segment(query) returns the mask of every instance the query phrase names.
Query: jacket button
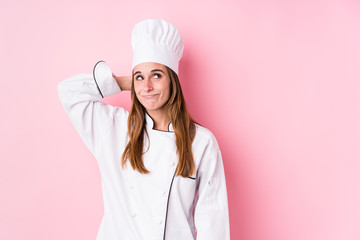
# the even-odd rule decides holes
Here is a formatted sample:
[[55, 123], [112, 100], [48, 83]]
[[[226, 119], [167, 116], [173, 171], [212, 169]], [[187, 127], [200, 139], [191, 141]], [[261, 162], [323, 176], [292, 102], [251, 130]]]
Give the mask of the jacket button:
[[131, 216], [132, 217], [134, 218], [138, 215], [136, 213], [132, 213]]
[[158, 223], [160, 226], [162, 224], [162, 220], [159, 220]]
[[164, 192], [163, 190], [162, 195], [165, 196], [167, 192], [165, 190]]
[[170, 167], [172, 167], [176, 164], [172, 161], [170, 161], [169, 164]]

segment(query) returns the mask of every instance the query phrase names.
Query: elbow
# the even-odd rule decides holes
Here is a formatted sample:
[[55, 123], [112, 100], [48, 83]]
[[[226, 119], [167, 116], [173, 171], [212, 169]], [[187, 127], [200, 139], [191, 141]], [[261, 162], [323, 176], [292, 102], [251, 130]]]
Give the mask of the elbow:
[[69, 96], [68, 95], [68, 90], [66, 85], [63, 80], [62, 82], [57, 83], [57, 94], [61, 103], [65, 108], [66, 109], [67, 104]]
[[57, 92], [58, 96], [60, 99], [61, 100], [63, 95], [65, 91], [65, 88], [63, 82], [59, 82], [57, 85]]

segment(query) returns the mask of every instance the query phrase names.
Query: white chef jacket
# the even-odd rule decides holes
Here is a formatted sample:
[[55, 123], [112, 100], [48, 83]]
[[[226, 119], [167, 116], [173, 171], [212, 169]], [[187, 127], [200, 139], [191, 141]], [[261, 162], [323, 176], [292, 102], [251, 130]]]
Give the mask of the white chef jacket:
[[205, 240], [230, 240], [230, 233], [227, 194], [223, 164], [221, 154], [215, 137], [208, 129], [196, 124], [196, 135], [192, 145], [196, 170], [196, 174], [190, 177], [175, 176], [178, 159], [176, 151], [175, 135], [170, 122], [167, 132], [153, 129], [153, 120], [146, 112], [146, 126], [149, 136], [149, 140], [145, 137], [144, 148], [149, 150], [143, 155], [144, 164], [150, 174], [143, 174], [133, 170], [128, 160], [125, 168], [121, 168], [121, 157], [129, 139], [127, 126], [128, 112], [123, 108], [106, 104], [99, 101], [104, 97], [119, 93], [121, 90], [113, 77], [109, 78], [97, 79], [91, 74], [81, 73], [68, 78], [58, 84], [58, 93], [60, 100], [73, 124], [88, 148], [96, 159], [100, 170], [104, 205], [104, 214], [97, 235], [97, 240]]

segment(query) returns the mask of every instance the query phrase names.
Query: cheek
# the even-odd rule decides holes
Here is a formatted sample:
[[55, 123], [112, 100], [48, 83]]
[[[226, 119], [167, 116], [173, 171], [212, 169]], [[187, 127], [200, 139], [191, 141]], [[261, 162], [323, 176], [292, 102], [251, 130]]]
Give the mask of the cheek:
[[169, 98], [170, 96], [170, 88], [167, 88], [166, 91], [166, 97]]
[[168, 83], [161, 86], [162, 88], [162, 92], [167, 96], [171, 95], [170, 94], [170, 82], [168, 82]]
[[142, 104], [141, 97], [140, 99], [140, 94], [135, 87], [134, 85], [134, 94], [133, 94], [135, 99]]
[[135, 96], [138, 96], [140, 91], [140, 88], [138, 84], [137, 85], [135, 81], [134, 84], [134, 86], [133, 84], [135, 94], [137, 95]]

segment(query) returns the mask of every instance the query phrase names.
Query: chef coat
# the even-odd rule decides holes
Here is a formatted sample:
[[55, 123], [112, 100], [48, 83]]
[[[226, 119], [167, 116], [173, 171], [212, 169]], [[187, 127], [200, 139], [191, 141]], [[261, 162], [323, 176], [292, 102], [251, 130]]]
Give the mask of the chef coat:
[[132, 168], [128, 160], [123, 169], [121, 163], [121, 157], [129, 140], [127, 126], [128, 112], [123, 108], [106, 104], [99, 101], [104, 97], [119, 93], [121, 90], [114, 78], [97, 79], [91, 74], [81, 73], [68, 78], [58, 84], [58, 94], [61, 102], [76, 129], [84, 142], [96, 159], [100, 170], [104, 207], [104, 214], [97, 235], [97, 240], [205, 240], [230, 240], [230, 233], [227, 194], [223, 164], [221, 154], [215, 137], [208, 129], [196, 124], [196, 135], [192, 145], [193, 153], [196, 169], [196, 173], [190, 177], [175, 176], [178, 159], [176, 151], [176, 138], [170, 122], [167, 131], [153, 129], [154, 123], [151, 117], [146, 113], [146, 127], [149, 137], [145, 137], [143, 161], [146, 168], [151, 173], [142, 174]]

